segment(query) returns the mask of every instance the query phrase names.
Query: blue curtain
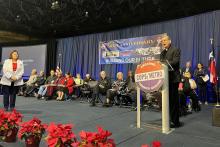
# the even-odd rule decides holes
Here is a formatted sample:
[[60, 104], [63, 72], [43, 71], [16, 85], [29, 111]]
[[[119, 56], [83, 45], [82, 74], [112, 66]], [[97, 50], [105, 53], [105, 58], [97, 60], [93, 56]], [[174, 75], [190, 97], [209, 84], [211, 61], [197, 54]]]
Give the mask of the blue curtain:
[[[209, 54], [211, 47], [210, 38], [214, 38], [215, 42], [216, 54], [216, 59], [220, 58], [219, 46], [220, 38], [220, 10], [211, 12], [189, 17], [174, 20], [151, 24], [142, 25], [109, 32], [99, 33], [86, 35], [67, 38], [61, 39], [58, 40], [58, 49], [57, 60], [61, 66], [61, 67], [64, 72], [70, 72], [74, 75], [77, 73], [79, 73], [84, 77], [86, 73], [90, 73], [93, 77], [97, 79], [101, 70], [107, 71], [108, 76], [114, 79], [117, 72], [122, 71], [126, 77], [128, 70], [135, 70], [136, 65], [134, 64], [103, 65], [99, 65], [98, 52], [98, 45], [100, 41], [105, 41], [119, 39], [136, 37], [153, 35], [163, 33], [168, 33], [172, 40], [172, 44], [177, 47], [181, 49], [181, 66], [184, 66], [186, 61], [191, 60], [194, 68], [199, 61], [204, 64], [207, 69], [209, 61]], [[213, 95], [211, 86], [209, 84], [209, 99], [213, 100]], [[220, 63], [217, 61], [217, 68], [219, 72]]]

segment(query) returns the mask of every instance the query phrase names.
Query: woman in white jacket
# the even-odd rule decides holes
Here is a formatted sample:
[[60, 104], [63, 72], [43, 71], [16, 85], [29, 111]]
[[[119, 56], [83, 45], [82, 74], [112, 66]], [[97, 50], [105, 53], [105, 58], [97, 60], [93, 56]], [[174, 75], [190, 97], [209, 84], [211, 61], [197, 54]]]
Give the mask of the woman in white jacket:
[[12, 110], [13, 110], [15, 106], [16, 97], [17, 91], [18, 93], [19, 86], [23, 85], [23, 81], [22, 76], [24, 72], [24, 66], [22, 61], [20, 60], [19, 59], [19, 55], [17, 50], [13, 50], [10, 54], [9, 59], [7, 59], [4, 61], [3, 68], [3, 75], [1, 79], [2, 88], [3, 94], [3, 101], [5, 110], [8, 111], [9, 106], [11, 111]]

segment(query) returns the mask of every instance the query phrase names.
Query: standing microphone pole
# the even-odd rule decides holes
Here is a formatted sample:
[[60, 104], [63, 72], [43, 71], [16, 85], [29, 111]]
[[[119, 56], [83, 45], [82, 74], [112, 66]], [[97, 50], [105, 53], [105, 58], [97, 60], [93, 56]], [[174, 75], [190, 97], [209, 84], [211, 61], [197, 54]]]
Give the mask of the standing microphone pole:
[[59, 57], [58, 66], [60, 71], [63, 71], [61, 69], [62, 59], [62, 55], [63, 54], [59, 53]]

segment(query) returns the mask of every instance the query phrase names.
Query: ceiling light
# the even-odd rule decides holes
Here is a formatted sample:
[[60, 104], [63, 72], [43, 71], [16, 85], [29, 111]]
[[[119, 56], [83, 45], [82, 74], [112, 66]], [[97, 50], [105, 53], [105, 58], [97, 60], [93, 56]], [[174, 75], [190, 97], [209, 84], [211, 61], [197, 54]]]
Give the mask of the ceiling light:
[[85, 15], [85, 17], [88, 17], [88, 12], [86, 10]]
[[108, 23], [112, 23], [112, 18], [110, 16], [108, 19]]
[[20, 15], [17, 15], [15, 19], [16, 23], [17, 22], [21, 21], [21, 19]]
[[51, 8], [52, 10], [56, 10], [60, 9], [60, 5], [58, 0], [53, 0], [51, 4]]

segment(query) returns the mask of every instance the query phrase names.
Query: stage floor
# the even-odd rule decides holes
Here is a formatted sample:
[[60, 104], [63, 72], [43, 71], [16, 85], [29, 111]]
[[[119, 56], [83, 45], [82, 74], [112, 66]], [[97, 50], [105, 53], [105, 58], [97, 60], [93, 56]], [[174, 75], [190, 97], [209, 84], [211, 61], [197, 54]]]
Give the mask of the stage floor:
[[[73, 130], [75, 134], [78, 134], [80, 130], [95, 131], [97, 125], [102, 126], [113, 133], [112, 137], [115, 141], [118, 147], [139, 147], [143, 144], [149, 143], [154, 140], [158, 140], [162, 142], [162, 147], [220, 147], [220, 128], [211, 126], [212, 116], [212, 106], [202, 106], [202, 111], [198, 113], [194, 113], [180, 119], [184, 123], [183, 127], [176, 129], [170, 134], [166, 135], [161, 133], [160, 129], [148, 127], [147, 123], [154, 124], [160, 124], [161, 120], [161, 113], [155, 112], [146, 111], [142, 111], [141, 115], [142, 117], [142, 128], [137, 130], [136, 126], [136, 112], [132, 111], [127, 108], [111, 107], [113, 108], [103, 108], [102, 106], [94, 107], [89, 107], [88, 103], [81, 103], [78, 101], [66, 101], [62, 102], [52, 101], [37, 100], [36, 98], [31, 98], [17, 97], [17, 102], [16, 104], [17, 110], [21, 112], [24, 116], [24, 120], [28, 120], [35, 116], [39, 117], [44, 123], [54, 122], [59, 123], [74, 123], [74, 128]], [[8, 144], [0, 142], [0, 145], [7, 147], [23, 147], [25, 142], [17, 141], [16, 143], [12, 143]], [[42, 141], [41, 144], [42, 147], [46, 146], [45, 141]], [[2, 107], [2, 96], [0, 96], [1, 109]]]

